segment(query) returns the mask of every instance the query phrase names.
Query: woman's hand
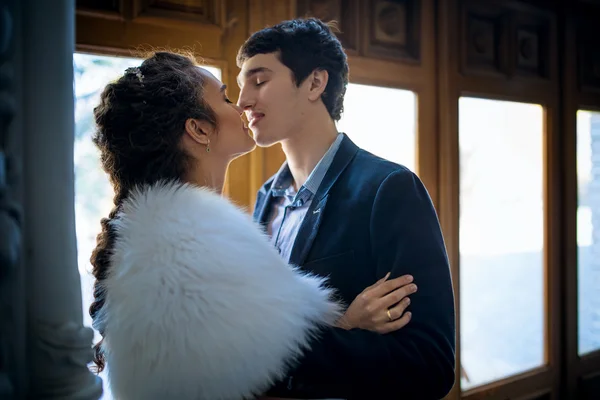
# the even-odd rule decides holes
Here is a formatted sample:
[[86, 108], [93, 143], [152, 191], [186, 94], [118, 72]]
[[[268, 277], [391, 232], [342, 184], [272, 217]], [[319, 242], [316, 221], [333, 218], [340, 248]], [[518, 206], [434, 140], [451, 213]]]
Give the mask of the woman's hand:
[[373, 331], [384, 334], [403, 328], [411, 320], [411, 312], [404, 312], [410, 303], [409, 295], [417, 291], [416, 285], [412, 284], [413, 276], [405, 275], [388, 281], [389, 272], [385, 277], [365, 289], [350, 305], [343, 316], [337, 321], [337, 326], [347, 330], [357, 328]]

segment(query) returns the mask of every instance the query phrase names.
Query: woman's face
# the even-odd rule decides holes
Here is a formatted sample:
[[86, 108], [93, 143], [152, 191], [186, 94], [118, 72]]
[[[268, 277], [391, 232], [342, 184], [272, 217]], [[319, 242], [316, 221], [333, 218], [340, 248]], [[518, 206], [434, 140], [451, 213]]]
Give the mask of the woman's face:
[[203, 96], [206, 103], [214, 112], [217, 122], [217, 128], [216, 133], [210, 136], [210, 142], [209, 146], [211, 155], [218, 156], [222, 156], [229, 159], [233, 159], [249, 152], [253, 150], [256, 145], [253, 139], [249, 133], [248, 127], [242, 118], [243, 110], [228, 99], [225, 91], [226, 86], [207, 70], [200, 68], [204, 81]]

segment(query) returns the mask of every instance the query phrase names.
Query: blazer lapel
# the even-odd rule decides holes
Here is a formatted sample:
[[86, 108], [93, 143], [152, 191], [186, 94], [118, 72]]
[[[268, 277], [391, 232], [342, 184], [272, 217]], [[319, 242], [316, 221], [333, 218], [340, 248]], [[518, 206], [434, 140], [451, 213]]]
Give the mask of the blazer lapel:
[[295, 240], [290, 257], [289, 263], [293, 265], [303, 265], [315, 239], [324, 214], [325, 208], [329, 195], [327, 195], [319, 201], [315, 198], [307, 211]]
[[257, 199], [255, 203], [255, 208], [253, 212], [253, 219], [257, 222], [264, 226], [266, 217], [269, 201], [266, 200], [270, 198], [270, 191], [267, 192], [260, 190], [257, 195]]
[[358, 151], [358, 147], [344, 134], [344, 138], [335, 156], [333, 161], [322, 182], [305, 216], [295, 240], [289, 260], [290, 264], [300, 266], [304, 264], [316, 237], [325, 212], [325, 207], [329, 198], [329, 192], [332, 187]]

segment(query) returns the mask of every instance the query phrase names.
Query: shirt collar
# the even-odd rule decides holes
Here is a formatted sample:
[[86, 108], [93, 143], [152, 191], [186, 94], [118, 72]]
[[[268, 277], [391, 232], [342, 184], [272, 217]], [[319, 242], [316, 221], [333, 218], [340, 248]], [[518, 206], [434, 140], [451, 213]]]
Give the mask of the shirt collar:
[[[339, 132], [335, 140], [313, 170], [302, 187], [298, 190], [298, 194], [307, 190], [311, 195], [315, 195], [329, 168], [339, 148], [344, 136], [342, 133]], [[287, 162], [284, 163], [274, 178], [271, 190], [274, 197], [282, 197], [286, 195], [295, 195], [292, 184], [293, 178]]]

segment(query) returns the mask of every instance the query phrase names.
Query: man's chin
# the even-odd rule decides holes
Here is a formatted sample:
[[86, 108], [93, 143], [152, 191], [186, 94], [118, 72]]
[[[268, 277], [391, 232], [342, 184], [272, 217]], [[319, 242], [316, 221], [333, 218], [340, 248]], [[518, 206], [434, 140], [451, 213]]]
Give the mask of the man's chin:
[[257, 146], [260, 147], [265, 148], [270, 147], [278, 142], [275, 140], [274, 139], [263, 134], [254, 134], [253, 136]]

